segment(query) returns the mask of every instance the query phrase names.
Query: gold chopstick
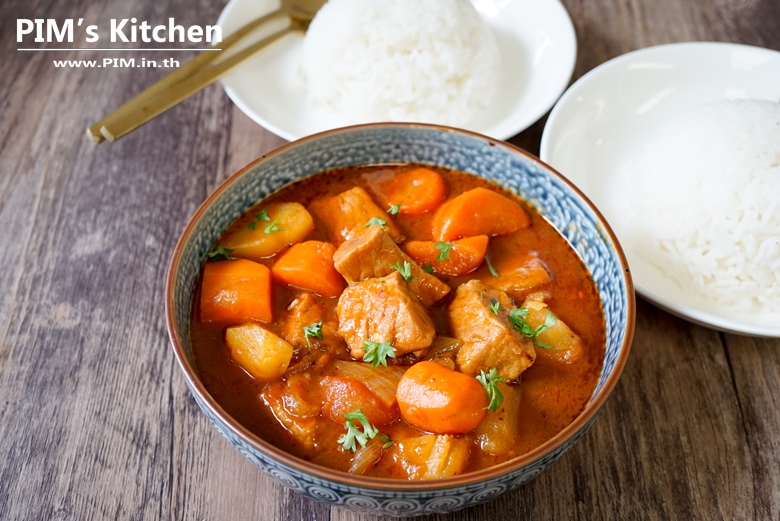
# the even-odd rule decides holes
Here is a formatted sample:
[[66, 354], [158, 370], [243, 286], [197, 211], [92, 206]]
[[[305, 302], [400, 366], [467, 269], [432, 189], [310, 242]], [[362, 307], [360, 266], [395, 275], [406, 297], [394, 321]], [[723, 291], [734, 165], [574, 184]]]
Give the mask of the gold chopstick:
[[225, 75], [236, 66], [243, 62], [269, 44], [295, 29], [290, 26], [261, 40], [219, 63], [210, 67], [199, 70], [186, 79], [157, 94], [150, 97], [146, 97], [129, 109], [117, 115], [113, 114], [100, 122], [100, 134], [107, 139], [112, 142], [152, 119], [166, 110]]
[[[132, 130], [224, 75], [231, 69], [274, 40], [287, 33], [289, 29], [280, 32], [252, 45], [220, 63], [209, 67], [211, 63], [222, 57], [232, 47], [262, 25], [273, 19], [288, 14], [280, 8], [246, 24], [218, 44], [221, 51], [205, 51], [200, 54], [145, 90], [87, 129], [87, 135], [94, 143], [100, 143], [105, 138], [112, 141]], [[193, 78], [198, 78], [196, 82], [189, 81]], [[221, 67], [222, 63], [230, 65]], [[240, 56], [240, 60], [233, 59]]]

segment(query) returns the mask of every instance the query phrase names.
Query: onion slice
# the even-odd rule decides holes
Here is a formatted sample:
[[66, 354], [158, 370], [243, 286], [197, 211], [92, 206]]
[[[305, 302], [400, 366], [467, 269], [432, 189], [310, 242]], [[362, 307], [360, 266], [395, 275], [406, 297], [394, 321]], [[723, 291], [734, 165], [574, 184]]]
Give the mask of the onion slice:
[[363, 474], [381, 458], [383, 451], [383, 442], [377, 437], [368, 442], [365, 447], [361, 447], [355, 454], [351, 465], [348, 472], [355, 474]]
[[340, 376], [354, 379], [362, 383], [383, 402], [386, 406], [391, 407], [396, 403], [396, 390], [399, 382], [407, 368], [403, 366], [379, 366], [375, 368], [370, 364], [361, 362], [353, 362], [337, 360], [334, 363], [335, 370], [332, 376]]

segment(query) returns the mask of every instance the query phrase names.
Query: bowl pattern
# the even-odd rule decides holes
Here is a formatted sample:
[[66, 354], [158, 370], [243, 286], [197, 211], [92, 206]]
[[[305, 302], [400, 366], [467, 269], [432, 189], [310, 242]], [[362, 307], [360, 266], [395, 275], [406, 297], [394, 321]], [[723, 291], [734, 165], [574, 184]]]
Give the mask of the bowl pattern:
[[[619, 246], [603, 226], [601, 217], [568, 182], [537, 159], [509, 145], [467, 132], [425, 125], [377, 124], [336, 130], [291, 143], [253, 163], [224, 183], [197, 212], [180, 241], [171, 263], [167, 303], [171, 340], [190, 389], [198, 404], [220, 433], [245, 456], [278, 482], [314, 499], [336, 504], [355, 510], [405, 516], [450, 511], [490, 500], [533, 478], [570, 448], [593, 422], [603, 401], [602, 393], [610, 391], [625, 360], [633, 329], [633, 289]], [[259, 444], [225, 421], [225, 413], [215, 414], [216, 405], [198, 382], [190, 344], [190, 308], [193, 289], [205, 256], [224, 229], [243, 212], [262, 198], [289, 183], [326, 170], [349, 165], [408, 162], [436, 165], [463, 171], [492, 180], [527, 200], [566, 237], [583, 259], [597, 286], [606, 316], [607, 345], [603, 369], [591, 402], [598, 399], [600, 403], [569, 437], [538, 458], [511, 471], [471, 484], [447, 487], [445, 483], [415, 490], [401, 489], [390, 492], [375, 486], [356, 486], [356, 479], [335, 480], [321, 478], [279, 461], [258, 448]]]

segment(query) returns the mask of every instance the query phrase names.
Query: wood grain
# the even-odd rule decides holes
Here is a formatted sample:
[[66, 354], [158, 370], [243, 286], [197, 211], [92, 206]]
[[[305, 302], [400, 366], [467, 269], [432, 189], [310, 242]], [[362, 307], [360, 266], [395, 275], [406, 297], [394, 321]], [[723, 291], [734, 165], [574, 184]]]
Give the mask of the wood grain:
[[[234, 107], [216, 84], [114, 144], [96, 147], [83, 137], [84, 128], [163, 75], [162, 69], [56, 69], [50, 53], [16, 52], [16, 18], [84, 17], [90, 24], [125, 17], [198, 25], [216, 19], [223, 5], [203, 0], [162, 0], [134, 2], [79, 0], [64, 3], [14, 0], [0, 4], [0, 272], [0, 499], [0, 519], [354, 520], [374, 518], [308, 500], [268, 480], [214, 431], [190, 397], [169, 349], [163, 317], [163, 282], [171, 250], [191, 213], [220, 182], [251, 160], [285, 142], [256, 125]], [[635, 341], [625, 373], [596, 424], [568, 454], [533, 482], [491, 503], [435, 519], [780, 519], [780, 340], [727, 335], [689, 324], [639, 299]], [[648, 45], [691, 40], [729, 41], [780, 49], [780, 3], [775, 0], [715, 0], [699, 2], [668, 0], [563, 0], [576, 26], [579, 49], [575, 78], [612, 57]], [[537, 154], [545, 118], [509, 141]], [[57, 59], [98, 59], [101, 53], [58, 53]]]

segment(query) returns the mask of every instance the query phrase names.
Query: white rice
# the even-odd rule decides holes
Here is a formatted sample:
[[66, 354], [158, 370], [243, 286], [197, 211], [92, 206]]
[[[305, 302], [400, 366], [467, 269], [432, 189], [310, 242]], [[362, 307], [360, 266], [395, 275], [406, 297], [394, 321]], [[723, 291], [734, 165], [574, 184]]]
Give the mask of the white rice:
[[685, 293], [695, 296], [735, 318], [748, 317], [780, 321], [780, 104], [769, 101], [749, 100], [728, 100], [705, 105], [681, 116], [667, 124], [648, 141], [634, 163], [633, 171], [622, 177], [630, 181], [625, 187], [625, 205], [634, 212], [628, 223], [630, 246], [677, 283]]
[[495, 89], [499, 72], [499, 51], [493, 35], [468, 0], [329, 0], [317, 14], [306, 34], [303, 55], [303, 69], [309, 100], [316, 105], [327, 107], [342, 115], [344, 122], [348, 124], [385, 121], [427, 122], [462, 127], [481, 109], [487, 107]]

